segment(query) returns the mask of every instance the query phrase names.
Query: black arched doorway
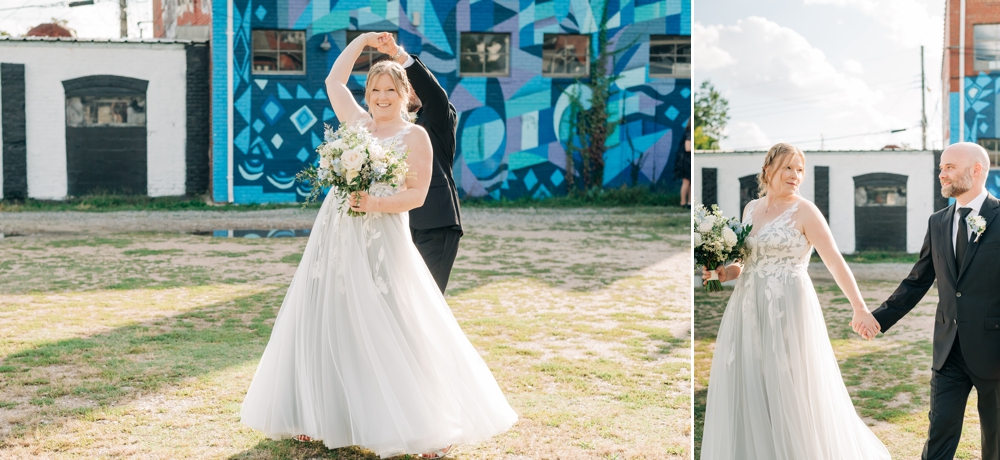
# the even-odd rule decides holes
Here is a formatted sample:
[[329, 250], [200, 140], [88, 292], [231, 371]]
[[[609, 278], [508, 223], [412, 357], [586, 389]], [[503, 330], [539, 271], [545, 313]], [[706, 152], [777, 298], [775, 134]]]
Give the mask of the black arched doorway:
[[66, 144], [68, 195], [75, 196], [98, 192], [133, 194], [147, 194], [147, 152], [146, 97], [147, 81], [131, 78], [107, 75], [95, 75], [63, 81], [66, 103]]
[[855, 228], [856, 250], [879, 250], [906, 251], [907, 224], [906, 201], [908, 176], [888, 173], [872, 173], [854, 177], [855, 189]]

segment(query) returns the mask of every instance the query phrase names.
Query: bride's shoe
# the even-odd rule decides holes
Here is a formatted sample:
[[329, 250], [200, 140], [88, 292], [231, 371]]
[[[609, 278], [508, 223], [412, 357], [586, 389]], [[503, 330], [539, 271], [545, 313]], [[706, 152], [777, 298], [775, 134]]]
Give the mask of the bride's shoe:
[[450, 445], [442, 449], [429, 453], [422, 454], [420, 458], [429, 459], [442, 459], [447, 458], [449, 454], [453, 449], [454, 445]]

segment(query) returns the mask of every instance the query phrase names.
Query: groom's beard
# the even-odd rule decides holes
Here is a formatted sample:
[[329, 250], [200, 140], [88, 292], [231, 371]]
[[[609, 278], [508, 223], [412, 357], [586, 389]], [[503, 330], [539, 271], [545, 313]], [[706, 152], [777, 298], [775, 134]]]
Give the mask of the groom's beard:
[[972, 186], [971, 167], [966, 169], [966, 170], [959, 179], [955, 180], [949, 185], [942, 184], [942, 188], [941, 192], [943, 197], [948, 198], [960, 195], [970, 190]]

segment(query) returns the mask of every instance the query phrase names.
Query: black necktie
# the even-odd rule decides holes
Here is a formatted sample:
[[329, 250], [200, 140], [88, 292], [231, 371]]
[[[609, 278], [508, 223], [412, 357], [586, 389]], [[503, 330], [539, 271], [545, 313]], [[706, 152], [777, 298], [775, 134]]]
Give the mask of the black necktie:
[[955, 251], [956, 255], [956, 264], [960, 272], [969, 243], [969, 238], [966, 219], [972, 209], [963, 206], [959, 211], [960, 218], [958, 228], [958, 232], [956, 238], [956, 247]]

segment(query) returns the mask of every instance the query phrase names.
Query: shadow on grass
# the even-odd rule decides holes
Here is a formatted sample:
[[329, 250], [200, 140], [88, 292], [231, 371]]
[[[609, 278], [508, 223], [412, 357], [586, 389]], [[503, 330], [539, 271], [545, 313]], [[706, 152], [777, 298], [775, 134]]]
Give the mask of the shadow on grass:
[[[0, 377], [16, 386], [32, 386], [36, 393], [28, 404], [38, 407], [26, 422], [14, 425], [9, 435], [0, 439], [0, 448], [15, 439], [42, 427], [44, 418], [53, 418], [58, 427], [59, 417], [86, 418], [93, 413], [126, 404], [143, 394], [148, 394], [179, 383], [188, 378], [207, 374], [259, 359], [270, 335], [271, 326], [266, 322], [273, 318], [286, 291], [286, 287], [276, 287], [266, 291], [168, 317], [121, 327], [85, 338], [73, 338], [43, 344], [0, 358]], [[235, 458], [258, 458], [257, 453], [276, 452], [281, 454], [276, 458], [307, 458], [323, 454], [325, 458], [374, 459], [378, 457], [356, 449], [329, 450], [317, 443], [299, 443], [292, 441], [267, 441]], [[29, 375], [30, 370], [41, 370], [56, 366], [61, 377], [58, 381]], [[53, 403], [62, 396], [84, 403], [75, 407], [59, 407]]]
[[[240, 453], [228, 457], [229, 460], [253, 460], [263, 458], [294, 459], [325, 459], [348, 460], [375, 460], [380, 458], [372, 452], [356, 446], [333, 449], [328, 449], [320, 442], [300, 442], [292, 440], [273, 441], [265, 439], [252, 448]], [[406, 455], [391, 457], [392, 460], [418, 460], [420, 456]]]

